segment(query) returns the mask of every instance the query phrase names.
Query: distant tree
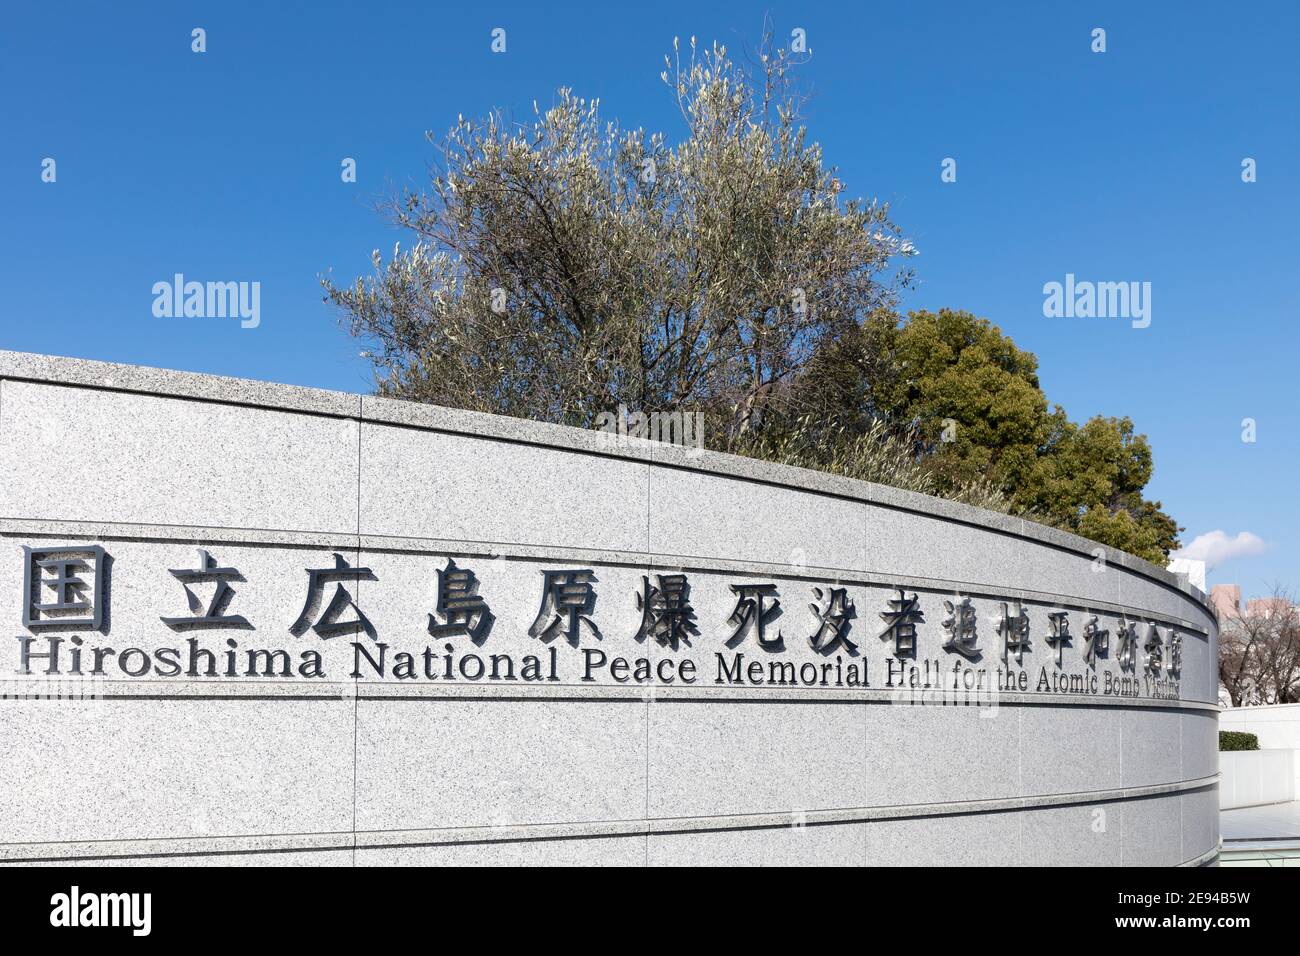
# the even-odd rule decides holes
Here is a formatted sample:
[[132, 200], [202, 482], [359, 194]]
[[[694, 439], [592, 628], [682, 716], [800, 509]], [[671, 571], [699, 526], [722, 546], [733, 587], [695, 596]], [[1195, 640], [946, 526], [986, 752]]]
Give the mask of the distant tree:
[[1278, 587], [1270, 600], [1251, 603], [1245, 613], [1220, 618], [1219, 655], [1220, 679], [1235, 706], [1300, 702], [1300, 617], [1290, 593]]
[[823, 342], [854, 333], [865, 317], [889, 305], [910, 274], [901, 266], [911, 251], [881, 204], [851, 199], [799, 122], [800, 97], [790, 78], [795, 59], [769, 39], [757, 53], [754, 70], [740, 67], [718, 46], [698, 54], [692, 38], [687, 62], [667, 58], [663, 77], [681, 109], [686, 136], [673, 146], [660, 134], [624, 130], [599, 118], [598, 106], [561, 89], [550, 109], [537, 109], [526, 124], [511, 124], [498, 114], [479, 121], [461, 119], [445, 140], [428, 189], [409, 191], [387, 207], [395, 223], [412, 234], [415, 244], [385, 259], [373, 253], [374, 274], [343, 287], [323, 280], [328, 300], [340, 307], [353, 333], [368, 340], [379, 390], [386, 395], [583, 426], [622, 403], [636, 410], [705, 409], [713, 447], [729, 447], [738, 436], [761, 428], [768, 402], [795, 379]]

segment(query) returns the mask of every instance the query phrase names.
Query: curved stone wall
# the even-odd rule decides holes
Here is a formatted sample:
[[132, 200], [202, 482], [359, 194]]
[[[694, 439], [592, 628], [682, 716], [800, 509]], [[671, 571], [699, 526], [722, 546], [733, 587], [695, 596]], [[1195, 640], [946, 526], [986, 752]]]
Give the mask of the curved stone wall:
[[369, 397], [25, 354], [0, 353], [0, 617], [10, 633], [0, 653], [0, 765], [4, 765], [0, 857], [25, 863], [74, 859], [278, 863], [588, 862], [593, 863], [1207, 863], [1217, 853], [1216, 629], [1202, 594], [1165, 570], [1030, 522], [888, 488], [665, 444]]

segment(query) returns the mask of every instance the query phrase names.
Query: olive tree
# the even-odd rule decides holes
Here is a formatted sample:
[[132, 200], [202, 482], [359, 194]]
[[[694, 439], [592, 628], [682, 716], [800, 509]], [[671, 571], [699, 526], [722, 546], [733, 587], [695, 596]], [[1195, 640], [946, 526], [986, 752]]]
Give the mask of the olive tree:
[[383, 209], [411, 239], [386, 258], [373, 252], [373, 273], [342, 287], [325, 278], [326, 299], [339, 307], [352, 333], [366, 340], [381, 394], [585, 427], [619, 404], [645, 412], [679, 410], [706, 411], [712, 445], [727, 447], [764, 427], [764, 414], [826, 342], [854, 334], [868, 316], [889, 308], [908, 279], [909, 246], [881, 203], [851, 198], [800, 121], [803, 98], [792, 78], [798, 58], [772, 46], [769, 37], [743, 66], [720, 46], [681, 53], [677, 42], [661, 76], [680, 109], [684, 127], [679, 141], [602, 119], [598, 105], [561, 88], [549, 109], [535, 106], [530, 121], [512, 124], [499, 112], [478, 120], [462, 118], [438, 146], [428, 185], [388, 199]]

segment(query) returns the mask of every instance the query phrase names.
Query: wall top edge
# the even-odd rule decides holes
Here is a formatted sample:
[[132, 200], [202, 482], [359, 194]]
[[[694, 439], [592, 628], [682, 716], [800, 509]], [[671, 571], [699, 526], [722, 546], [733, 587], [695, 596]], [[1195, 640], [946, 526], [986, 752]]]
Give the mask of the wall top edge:
[[[966, 524], [1040, 543], [1091, 558], [1100, 545], [1082, 537], [1027, 520], [927, 495], [782, 464], [567, 426], [373, 396], [254, 380], [0, 349], [0, 380], [25, 381], [355, 419], [360, 422], [437, 431], [522, 444], [530, 444], [757, 482], [839, 497]], [[1181, 593], [1213, 617], [1207, 595], [1174, 573], [1116, 549], [1103, 548], [1107, 562]]]
[[1250, 704], [1239, 706], [1223, 707], [1223, 713], [1230, 714], [1260, 714], [1294, 710], [1300, 715], [1300, 703], [1281, 703], [1277, 704]]

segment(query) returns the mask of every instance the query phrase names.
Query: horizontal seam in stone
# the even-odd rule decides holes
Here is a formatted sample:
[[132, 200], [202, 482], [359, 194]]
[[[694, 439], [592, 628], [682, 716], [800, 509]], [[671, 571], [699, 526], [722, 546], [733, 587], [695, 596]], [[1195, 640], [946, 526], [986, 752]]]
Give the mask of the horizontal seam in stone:
[[[893, 699], [902, 692], [877, 689], [829, 692], [811, 688], [805, 690], [749, 688], [740, 693], [726, 689], [704, 688], [688, 690], [667, 685], [591, 686], [565, 684], [541, 685], [528, 693], [513, 685], [462, 685], [455, 687], [430, 686], [421, 691], [392, 684], [370, 684], [376, 688], [393, 688], [390, 692], [343, 690], [336, 692], [318, 691], [305, 682], [277, 684], [278, 693], [255, 690], [231, 692], [228, 686], [240, 686], [238, 681], [223, 681], [185, 691], [108, 691], [85, 697], [47, 696], [20, 692], [25, 685], [39, 686], [46, 676], [33, 674], [29, 677], [0, 680], [0, 706], [7, 702], [35, 702], [76, 705], [113, 701], [300, 701], [333, 702], [357, 699], [366, 701], [567, 702], [649, 703], [647, 691], [653, 689], [656, 703], [826, 704], [922, 707], [957, 710], [994, 710], [990, 705], [979, 700], [918, 702]], [[1044, 694], [997, 697], [997, 707], [1052, 707], [1070, 709], [1110, 709], [1191, 713], [1219, 713], [1219, 705], [1197, 701], [1155, 701], [1149, 698], [1111, 699]], [[140, 681], [140, 685], [168, 685], [171, 681]], [[580, 695], [577, 690], [591, 691]]]
[[[138, 840], [0, 844], [0, 863], [70, 859], [198, 856], [296, 852], [322, 852], [352, 848], [375, 849], [427, 846], [495, 844], [720, 832], [791, 828], [792, 812], [716, 816], [537, 824], [503, 828], [461, 827], [440, 829], [339, 831], [325, 834], [279, 834], [259, 836], [146, 838]], [[819, 826], [867, 824], [876, 821], [981, 815], [1105, 803], [1116, 803], [1206, 791], [1217, 785], [1217, 777], [1130, 788], [923, 805], [909, 805], [806, 811], [802, 825]], [[201, 844], [261, 840], [289, 841], [314, 836], [340, 845], [291, 845], [257, 848], [233, 846], [214, 849]], [[194, 843], [193, 849], [149, 850], [148, 843]], [[80, 844], [99, 852], [88, 854], [40, 852], [44, 849], [71, 848]], [[369, 841], [387, 835], [392, 839], [382, 842]]]

